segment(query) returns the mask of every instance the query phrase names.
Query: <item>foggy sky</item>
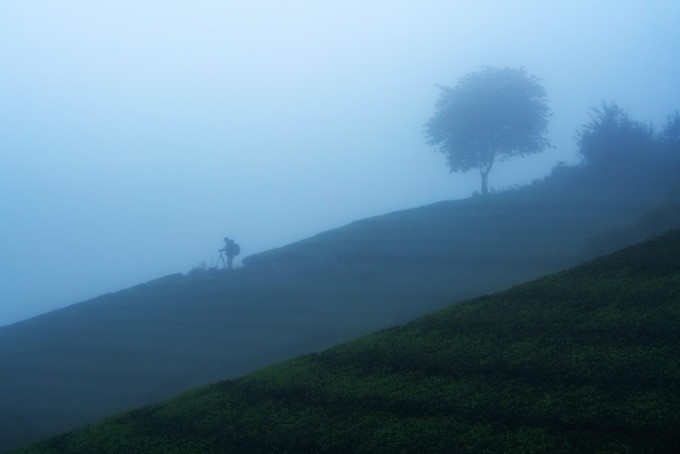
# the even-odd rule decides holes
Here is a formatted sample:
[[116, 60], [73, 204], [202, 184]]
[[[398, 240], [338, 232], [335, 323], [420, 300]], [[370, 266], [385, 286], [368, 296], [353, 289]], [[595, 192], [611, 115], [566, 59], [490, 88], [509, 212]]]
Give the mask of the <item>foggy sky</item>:
[[0, 8], [0, 325], [171, 273], [186, 272], [203, 260], [212, 261], [225, 235], [237, 238], [244, 256], [283, 245], [360, 218], [469, 195], [479, 187], [478, 174], [449, 174], [444, 156], [425, 144], [422, 125], [432, 115], [439, 84], [454, 86], [459, 77], [484, 65], [522, 67], [543, 80], [552, 112], [550, 139], [556, 148], [537, 156], [500, 164], [490, 175], [490, 186], [498, 188], [543, 177], [557, 161], [576, 162], [574, 133], [588, 118], [588, 109], [602, 101], [616, 101], [635, 119], [659, 124], [680, 105], [680, 3], [673, 1], [396, 1], [108, 1], [4, 0]]

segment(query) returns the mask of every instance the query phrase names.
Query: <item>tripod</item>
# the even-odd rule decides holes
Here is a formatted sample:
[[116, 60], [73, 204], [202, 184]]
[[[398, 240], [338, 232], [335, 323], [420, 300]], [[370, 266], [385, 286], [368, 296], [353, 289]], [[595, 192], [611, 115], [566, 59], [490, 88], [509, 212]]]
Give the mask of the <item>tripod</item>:
[[222, 250], [218, 250], [219, 256], [221, 261], [223, 265], [223, 268], [226, 268], [227, 266], [224, 258], [222, 254]]

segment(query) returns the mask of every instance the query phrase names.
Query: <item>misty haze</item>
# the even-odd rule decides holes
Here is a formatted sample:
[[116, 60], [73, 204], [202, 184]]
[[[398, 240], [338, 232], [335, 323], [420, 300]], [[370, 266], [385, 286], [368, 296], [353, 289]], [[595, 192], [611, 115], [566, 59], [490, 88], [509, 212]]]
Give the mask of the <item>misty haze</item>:
[[449, 174], [444, 160], [423, 141], [422, 124], [430, 117], [438, 92], [435, 84], [454, 85], [458, 78], [485, 65], [522, 67], [542, 80], [553, 115], [548, 136], [555, 148], [529, 158], [501, 163], [491, 176], [490, 185], [498, 189], [544, 177], [557, 162], [577, 163], [574, 133], [587, 120], [589, 109], [603, 101], [615, 101], [639, 121], [659, 124], [677, 107], [679, 67], [675, 56], [679, 39], [673, 2], [515, 2], [482, 2], [473, 7], [455, 2], [336, 2], [331, 4], [256, 2], [247, 6], [229, 2], [200, 2], [192, 7], [178, 3], [96, 2], [40, 3], [10, 1], [0, 9], [1, 96], [0, 173], [2, 222], [0, 268], [0, 325], [167, 274], [186, 271], [204, 260], [213, 260], [225, 234], [239, 239], [246, 255], [282, 245], [357, 219], [443, 200], [467, 197], [478, 188], [475, 172]]
[[[388, 411], [391, 430], [404, 437], [367, 438], [373, 415], [338, 437], [346, 419], [327, 420], [328, 438], [302, 427], [303, 416], [280, 413], [269, 434], [257, 442], [232, 432], [206, 433], [181, 432], [181, 442], [160, 433], [155, 449], [173, 446], [181, 452], [222, 452], [202, 440], [221, 440], [247, 451], [299, 452], [302, 446], [277, 430], [278, 421], [293, 420], [313, 452], [404, 451], [423, 446], [401, 423], [419, 417], [420, 434], [443, 434], [439, 424], [460, 410], [441, 409], [436, 424], [428, 417], [433, 402], [480, 394], [467, 405], [471, 422], [500, 414], [486, 426], [461, 426], [453, 446], [549, 450], [680, 448], [680, 420], [665, 411], [680, 400], [675, 373], [680, 326], [677, 285], [678, 238], [668, 233], [664, 245], [620, 250], [680, 228], [680, 26], [680, 5], [672, 1], [402, 1], [108, 2], [5, 1], [0, 7], [0, 365], [0, 453], [224, 379], [220, 389], [196, 393], [228, 393], [232, 407], [258, 412], [252, 396], [280, 395], [278, 404], [306, 402], [319, 420], [336, 397], [368, 404], [352, 414]], [[30, 447], [24, 452], [83, 452], [100, 447], [99, 431], [112, 440], [125, 432], [114, 421]], [[167, 414], [209, 414], [189, 398], [128, 417], [131, 424], [164, 426]], [[303, 388], [332, 390], [319, 401], [301, 401], [286, 381], [295, 376]], [[422, 387], [406, 396], [394, 394], [404, 376], [422, 376]], [[588, 360], [610, 368], [583, 381], [573, 378]], [[509, 391], [495, 384], [505, 373], [524, 402], [505, 402]], [[578, 426], [563, 405], [573, 400], [591, 419]], [[443, 359], [448, 354], [469, 375], [471, 393]], [[614, 425], [639, 430], [627, 438], [615, 434]], [[581, 430], [609, 435], [577, 442]], [[486, 407], [482, 395], [494, 395], [499, 407]], [[608, 351], [608, 335], [625, 342]], [[661, 434], [653, 447], [644, 436], [655, 431]], [[589, 266], [592, 283], [579, 274], [580, 266]], [[650, 370], [647, 379], [625, 371]], [[538, 300], [556, 302], [546, 312]], [[637, 299], [651, 305], [630, 310]]]

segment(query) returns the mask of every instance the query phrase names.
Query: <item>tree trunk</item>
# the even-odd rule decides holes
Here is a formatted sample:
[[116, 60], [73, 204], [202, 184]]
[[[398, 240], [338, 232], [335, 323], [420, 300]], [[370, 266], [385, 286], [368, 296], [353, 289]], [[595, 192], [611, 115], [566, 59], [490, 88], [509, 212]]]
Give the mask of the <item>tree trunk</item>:
[[481, 182], [482, 185], [481, 190], [482, 195], [488, 195], [488, 176], [490, 172], [494, 162], [494, 157], [493, 154], [489, 162], [486, 166], [480, 168]]
[[480, 171], [481, 177], [481, 194], [484, 195], [488, 194], [488, 172]]

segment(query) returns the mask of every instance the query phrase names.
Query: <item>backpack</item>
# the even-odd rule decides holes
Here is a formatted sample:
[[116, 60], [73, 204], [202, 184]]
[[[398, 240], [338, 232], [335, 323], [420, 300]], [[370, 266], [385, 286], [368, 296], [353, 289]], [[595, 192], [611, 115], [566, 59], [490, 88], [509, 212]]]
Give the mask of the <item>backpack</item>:
[[240, 254], [240, 246], [238, 243], [234, 242], [233, 241], [230, 245], [228, 253], [231, 255], [232, 255], [236, 256]]

